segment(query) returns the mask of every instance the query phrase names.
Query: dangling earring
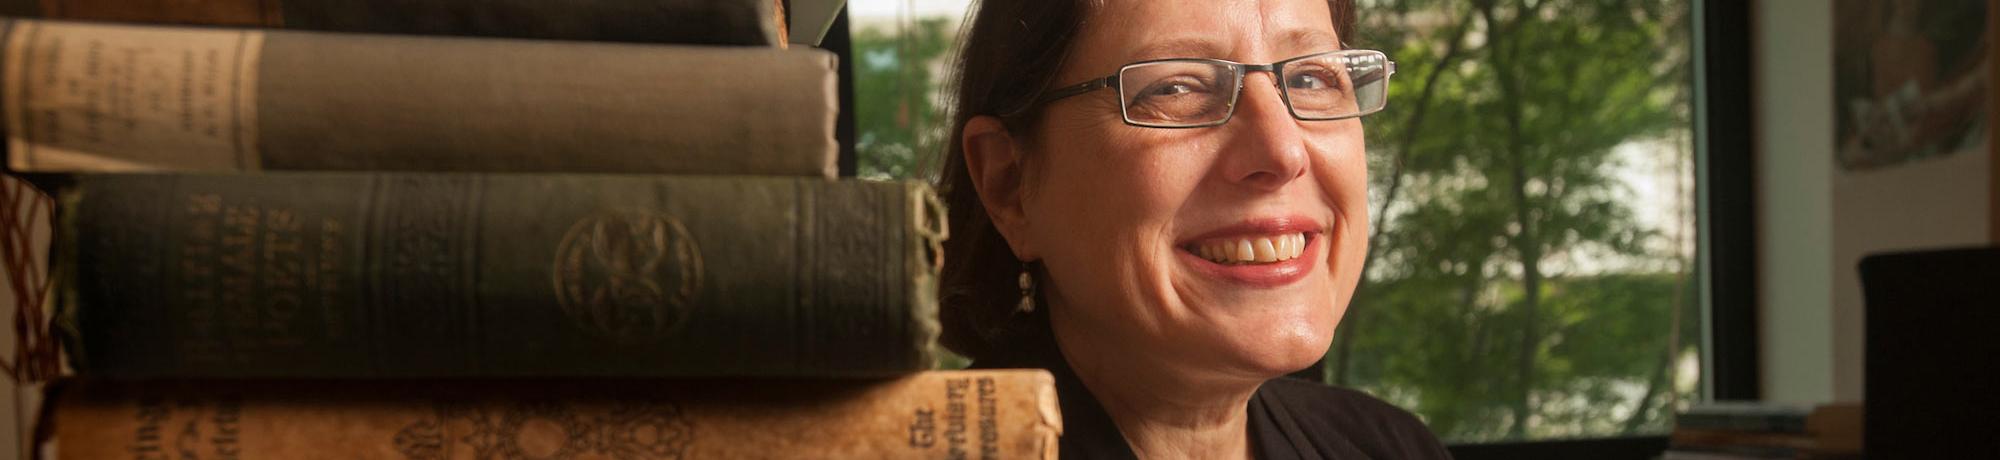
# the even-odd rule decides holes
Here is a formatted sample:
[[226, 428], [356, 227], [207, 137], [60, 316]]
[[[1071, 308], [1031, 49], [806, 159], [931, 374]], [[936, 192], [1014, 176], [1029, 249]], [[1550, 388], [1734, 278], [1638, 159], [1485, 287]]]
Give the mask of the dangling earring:
[[1021, 297], [1017, 306], [1016, 310], [1021, 313], [1032, 313], [1035, 308], [1034, 300], [1035, 289], [1033, 276], [1031, 274], [1028, 264], [1023, 263], [1022, 270], [1018, 278], [1018, 285]]

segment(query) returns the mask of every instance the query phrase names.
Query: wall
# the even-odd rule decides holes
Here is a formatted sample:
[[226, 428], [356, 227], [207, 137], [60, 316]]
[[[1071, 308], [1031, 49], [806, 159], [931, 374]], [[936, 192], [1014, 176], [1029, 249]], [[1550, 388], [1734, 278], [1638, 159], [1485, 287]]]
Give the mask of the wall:
[[1760, 242], [1760, 338], [1763, 393], [1767, 399], [1812, 402], [1860, 400], [1864, 391], [1863, 308], [1856, 264], [1866, 254], [1882, 251], [1990, 244], [2000, 238], [2000, 185], [1995, 184], [1997, 164], [1991, 151], [1965, 153], [1872, 172], [1847, 172], [1835, 167], [1832, 76], [1833, 2], [1821, 0], [1765, 0], [1755, 6], [1757, 149]]
[[1830, 187], [1833, 162], [1832, 49], [1832, 2], [1824, 0], [1765, 0], [1753, 6], [1754, 105], [1756, 112], [1756, 165], [1760, 238], [1758, 242], [1761, 393], [1766, 399], [1805, 402], [1826, 402], [1834, 399], [1832, 280], [1833, 214]]
[[1864, 315], [1861, 285], [1856, 267], [1863, 256], [1880, 251], [1982, 245], [1988, 243], [1991, 155], [1986, 152], [1959, 154], [1884, 171], [1858, 172], [1835, 171], [1833, 179], [1834, 221], [1833, 271], [1834, 385], [1836, 400], [1860, 400], [1864, 390]]

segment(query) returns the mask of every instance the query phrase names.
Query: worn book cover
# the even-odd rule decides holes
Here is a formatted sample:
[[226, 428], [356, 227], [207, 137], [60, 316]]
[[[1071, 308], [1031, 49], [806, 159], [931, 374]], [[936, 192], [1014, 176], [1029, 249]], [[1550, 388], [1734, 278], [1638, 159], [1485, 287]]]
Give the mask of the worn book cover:
[[208, 459], [232, 458], [434, 460], [467, 459], [657, 460], [726, 458], [937, 459], [1054, 459], [1062, 426], [1052, 379], [1044, 370], [930, 371], [884, 380], [757, 381], [747, 380], [458, 382], [157, 382], [135, 383], [71, 382], [54, 395], [59, 404], [43, 430], [53, 434], [43, 447], [62, 460], [157, 458]]
[[56, 325], [75, 368], [82, 375], [137, 377], [799, 376], [882, 376], [929, 369], [936, 336], [936, 281], [943, 211], [928, 186], [914, 182], [832, 181], [803, 178], [684, 176], [364, 173], [274, 173], [254, 175], [83, 175], [63, 194]]

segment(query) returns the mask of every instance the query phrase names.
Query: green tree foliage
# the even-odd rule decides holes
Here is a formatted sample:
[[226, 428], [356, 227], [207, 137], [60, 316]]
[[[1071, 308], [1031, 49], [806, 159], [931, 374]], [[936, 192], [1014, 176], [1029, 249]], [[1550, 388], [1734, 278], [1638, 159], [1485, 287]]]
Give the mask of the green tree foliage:
[[878, 179], [918, 177], [941, 145], [943, 122], [936, 103], [936, 90], [942, 80], [935, 73], [946, 65], [943, 58], [955, 43], [956, 35], [946, 18], [925, 18], [899, 28], [871, 27], [857, 30], [853, 38], [853, 57], [855, 61], [855, 78], [858, 172], [861, 177]]
[[1675, 393], [1673, 369], [1697, 342], [1687, 263], [1677, 244], [1648, 244], [1679, 235], [1640, 225], [1631, 204], [1621, 200], [1616, 147], [1646, 141], [1684, 144], [1687, 121], [1685, 2], [1672, 0], [1386, 0], [1362, 3], [1359, 45], [1384, 48], [1400, 63], [1389, 111], [1367, 119], [1376, 220], [1368, 274], [1331, 350], [1327, 376], [1335, 383], [1363, 387], [1416, 409], [1441, 435], [1460, 440], [1520, 439], [1528, 437], [1610, 435], [1664, 429]]

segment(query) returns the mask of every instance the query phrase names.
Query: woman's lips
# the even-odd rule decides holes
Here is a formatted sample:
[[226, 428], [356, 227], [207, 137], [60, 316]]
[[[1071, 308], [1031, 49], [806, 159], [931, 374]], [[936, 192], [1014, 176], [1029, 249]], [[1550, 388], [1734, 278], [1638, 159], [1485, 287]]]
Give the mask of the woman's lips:
[[1254, 287], [1276, 287], [1290, 284], [1304, 278], [1316, 264], [1323, 247], [1321, 225], [1307, 218], [1278, 218], [1252, 221], [1207, 233], [1180, 245], [1179, 256], [1200, 274]]
[[1227, 265], [1234, 264], [1244, 264], [1267, 263], [1293, 259], [1302, 255], [1308, 234], [1303, 232], [1276, 235], [1224, 238], [1193, 243], [1187, 249], [1207, 260]]

